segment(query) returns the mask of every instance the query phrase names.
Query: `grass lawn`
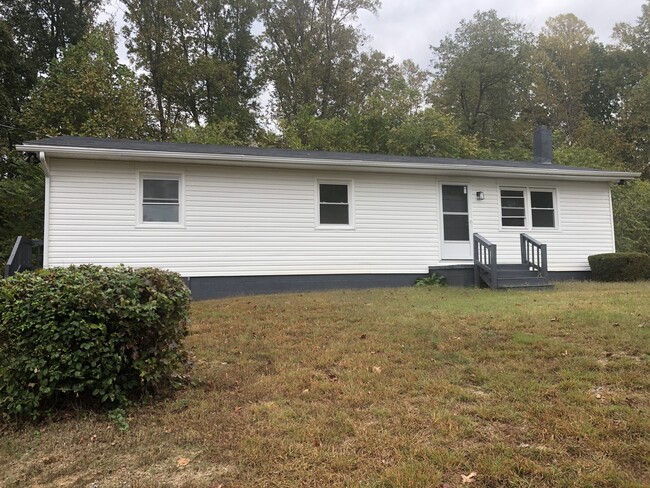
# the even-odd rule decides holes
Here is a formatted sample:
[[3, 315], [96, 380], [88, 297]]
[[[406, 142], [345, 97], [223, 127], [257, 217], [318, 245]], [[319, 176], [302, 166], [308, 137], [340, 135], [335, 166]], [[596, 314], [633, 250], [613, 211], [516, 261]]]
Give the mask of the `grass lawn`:
[[119, 486], [258, 487], [267, 486], [456, 487], [473, 472], [465, 486], [650, 486], [650, 282], [633, 284], [564, 283], [551, 292], [499, 292], [459, 288], [389, 289], [249, 297], [194, 303], [189, 344], [194, 357], [193, 384], [171, 398], [130, 410], [125, 433], [104, 415], [72, 412], [57, 420], [18, 430], [9, 425], [0, 426], [0, 486]]

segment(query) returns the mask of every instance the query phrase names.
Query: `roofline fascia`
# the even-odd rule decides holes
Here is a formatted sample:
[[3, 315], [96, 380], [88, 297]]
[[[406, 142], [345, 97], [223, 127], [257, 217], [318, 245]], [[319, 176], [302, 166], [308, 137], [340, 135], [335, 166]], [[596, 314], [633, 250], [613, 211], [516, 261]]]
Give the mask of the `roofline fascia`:
[[289, 158], [235, 154], [214, 154], [140, 150], [134, 149], [120, 149], [69, 147], [24, 144], [16, 146], [18, 150], [26, 152], [37, 152], [44, 160], [46, 152], [52, 157], [67, 157], [75, 159], [98, 158], [105, 160], [155, 162], [181, 162], [199, 164], [217, 164], [256, 167], [264, 167], [356, 171], [366, 171], [371, 168], [377, 171], [450, 175], [455, 174], [486, 176], [495, 174], [502, 177], [528, 177], [538, 179], [579, 179], [585, 181], [610, 181], [631, 180], [639, 177], [641, 173], [606, 171], [578, 171], [555, 166], [549, 172], [549, 166], [545, 165], [538, 168], [522, 168], [498, 166], [479, 166], [456, 164], [452, 166], [438, 163], [421, 163], [356, 160], [345, 160], [306, 158]]

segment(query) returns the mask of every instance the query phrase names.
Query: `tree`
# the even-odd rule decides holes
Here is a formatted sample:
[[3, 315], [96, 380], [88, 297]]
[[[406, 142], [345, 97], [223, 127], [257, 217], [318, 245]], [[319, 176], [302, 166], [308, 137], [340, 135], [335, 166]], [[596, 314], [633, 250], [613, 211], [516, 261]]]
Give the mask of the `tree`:
[[625, 80], [627, 88], [633, 86], [650, 71], [650, 1], [646, 0], [645, 4], [642, 7], [642, 12], [640, 17], [638, 17], [636, 25], [625, 23], [617, 23], [614, 28], [613, 37], [617, 42], [617, 47], [622, 51], [626, 53], [629, 66]]
[[12, 28], [14, 38], [21, 51], [30, 62], [30, 71], [34, 82], [36, 74], [45, 72], [51, 61], [59, 57], [66, 48], [79, 42], [92, 26], [98, 9], [103, 0], [50, 0], [46, 1], [32, 0], [3, 0], [0, 6], [0, 14]]
[[379, 0], [281, 0], [263, 2], [262, 13], [265, 46], [262, 64], [266, 77], [271, 81], [278, 114], [290, 121], [297, 117], [306, 107], [310, 107], [313, 114], [320, 118], [328, 118], [345, 114], [358, 89], [356, 72], [359, 58], [358, 54], [363, 38], [361, 31], [351, 24], [360, 10], [377, 11]]
[[[19, 48], [14, 41], [11, 35], [9, 25], [4, 21], [0, 20], [0, 147], [5, 154], [15, 143], [20, 142], [22, 133], [18, 128], [19, 113], [22, 105], [27, 96], [28, 88], [30, 84], [29, 75]], [[0, 179], [4, 172], [0, 168]], [[4, 160], [4, 156], [0, 155], [0, 160]]]
[[520, 24], [498, 16], [495, 10], [476, 12], [471, 21], [462, 20], [454, 35], [447, 35], [438, 46], [431, 46], [434, 56], [434, 82], [432, 88], [432, 102], [443, 111], [458, 118], [465, 133], [478, 135], [483, 142], [492, 139], [507, 141], [514, 139], [512, 132], [516, 130], [516, 121], [526, 111], [530, 79], [532, 35]]
[[217, 124], [226, 119], [237, 124], [237, 138], [249, 139], [257, 128], [254, 112], [256, 108], [255, 99], [259, 93], [260, 85], [253, 71], [253, 60], [258, 48], [257, 38], [252, 34], [252, 25], [257, 17], [257, 2], [250, 0], [235, 0], [225, 3], [208, 0], [126, 0], [125, 28], [126, 44], [138, 68], [144, 72], [142, 78], [150, 93], [152, 102], [151, 107], [156, 119], [160, 138], [167, 139], [188, 122], [197, 128], [207, 124]]
[[593, 48], [595, 42], [594, 31], [583, 21], [571, 13], [550, 18], [546, 22], [538, 39], [538, 57], [539, 77], [535, 88], [537, 103], [547, 111], [552, 127], [561, 129], [569, 144], [574, 141], [576, 131], [586, 116], [585, 100], [589, 91], [589, 81], [593, 74], [589, 69], [592, 68]]
[[65, 50], [61, 59], [52, 63], [46, 77], [41, 78], [35, 87], [25, 108], [23, 119], [25, 124], [43, 135], [78, 135], [104, 137], [138, 138], [146, 132], [146, 120], [142, 98], [134, 75], [129, 68], [119, 63], [111, 30], [107, 28], [93, 30], [77, 44]]
[[629, 142], [633, 145], [634, 149], [631, 155], [629, 162], [633, 169], [645, 172], [644, 177], [650, 180], [650, 70], [647, 76], [640, 80], [630, 91], [623, 103], [621, 130]]
[[642, 180], [636, 180], [621, 186], [613, 187], [612, 192], [614, 215], [614, 221], [617, 251], [635, 251], [650, 254], [650, 181]]
[[15, 240], [20, 235], [29, 238], [42, 238], [43, 232], [44, 202], [44, 176], [40, 167], [36, 163], [25, 161], [16, 151], [7, 151], [3, 156], [0, 170], [0, 269], [4, 269], [4, 264], [8, 258]]
[[620, 130], [627, 140], [633, 147], [629, 159], [629, 164], [636, 170], [644, 171], [644, 177], [650, 179], [650, 28], [650, 1], [646, 1], [642, 8], [642, 14], [638, 19], [636, 25], [620, 23], [615, 26], [614, 37], [617, 41], [619, 56], [624, 62], [618, 70], [618, 88], [621, 94]]
[[180, 54], [179, 40], [183, 40], [185, 36], [175, 27], [179, 24], [183, 25], [192, 23], [185, 20], [188, 15], [195, 15], [191, 8], [180, 8], [175, 0], [124, 0], [126, 10], [124, 18], [126, 24], [123, 30], [126, 45], [135, 62], [136, 68], [143, 71], [142, 79], [147, 88], [151, 105], [148, 105], [149, 111], [153, 114], [157, 124], [158, 137], [163, 140], [167, 139], [182, 117], [181, 103], [174, 89], [174, 81], [176, 77], [186, 78], [189, 73], [189, 67]]
[[392, 130], [388, 142], [388, 153], [413, 156], [449, 157], [462, 158], [475, 157], [479, 151], [477, 142], [473, 137], [462, 134], [455, 120], [450, 116], [442, 114], [430, 108], [421, 112], [410, 115], [402, 124]]
[[257, 128], [254, 113], [257, 108], [255, 100], [260, 91], [260, 80], [255, 76], [253, 59], [257, 54], [259, 46], [258, 38], [252, 34], [252, 26], [258, 15], [258, 2], [251, 0], [232, 1], [227, 4], [216, 3], [211, 0], [198, 0], [199, 22], [196, 27], [197, 35], [197, 58], [195, 62], [199, 66], [198, 95], [200, 112], [207, 122], [213, 124], [228, 119], [236, 124], [238, 139], [248, 139]]

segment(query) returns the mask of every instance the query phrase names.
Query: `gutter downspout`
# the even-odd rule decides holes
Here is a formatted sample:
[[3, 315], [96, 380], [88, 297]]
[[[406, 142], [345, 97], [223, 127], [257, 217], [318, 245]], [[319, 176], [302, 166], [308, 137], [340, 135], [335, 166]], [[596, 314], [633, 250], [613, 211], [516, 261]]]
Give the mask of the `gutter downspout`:
[[44, 224], [43, 247], [43, 268], [47, 268], [49, 259], [49, 223], [50, 201], [50, 169], [44, 151], [41, 151], [38, 156], [40, 164], [44, 172], [45, 176], [44, 214]]

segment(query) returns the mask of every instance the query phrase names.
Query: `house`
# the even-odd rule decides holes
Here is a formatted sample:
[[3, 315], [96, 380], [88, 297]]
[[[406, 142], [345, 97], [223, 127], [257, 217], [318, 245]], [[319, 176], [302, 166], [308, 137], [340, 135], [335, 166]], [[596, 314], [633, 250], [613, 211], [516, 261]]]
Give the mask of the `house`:
[[536, 134], [536, 162], [493, 161], [335, 153], [74, 137], [57, 137], [23, 143], [18, 150], [37, 155], [46, 173], [44, 267], [89, 263], [104, 265], [154, 266], [179, 272], [186, 280], [196, 299], [247, 293], [317, 289], [409, 285], [432, 271], [445, 276], [451, 284], [469, 284], [482, 280], [491, 285], [545, 285], [546, 271], [551, 279], [588, 277], [588, 255], [615, 251], [610, 185], [635, 178], [638, 174], [552, 165], [549, 132], [543, 127]]

